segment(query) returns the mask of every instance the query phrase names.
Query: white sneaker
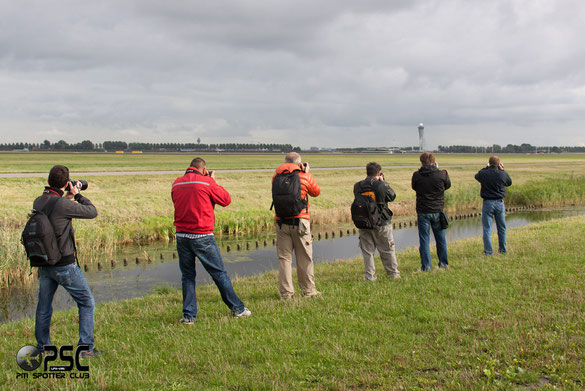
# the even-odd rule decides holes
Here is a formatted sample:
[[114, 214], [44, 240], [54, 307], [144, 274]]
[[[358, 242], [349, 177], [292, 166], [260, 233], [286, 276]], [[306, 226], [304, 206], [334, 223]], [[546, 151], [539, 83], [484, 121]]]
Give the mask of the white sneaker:
[[179, 320], [180, 323], [188, 325], [193, 325], [195, 319], [186, 317], [184, 317]]
[[238, 313], [233, 312], [233, 316], [236, 317], [247, 317], [251, 316], [251, 311], [249, 309], [245, 308], [244, 309], [242, 312]]

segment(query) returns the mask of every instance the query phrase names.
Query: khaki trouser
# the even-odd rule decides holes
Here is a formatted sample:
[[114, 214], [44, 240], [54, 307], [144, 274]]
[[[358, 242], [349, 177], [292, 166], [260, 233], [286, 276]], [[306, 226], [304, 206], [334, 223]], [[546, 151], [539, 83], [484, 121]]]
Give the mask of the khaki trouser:
[[279, 263], [279, 287], [281, 298], [289, 298], [293, 296], [294, 292], [294, 288], [292, 280], [292, 256], [294, 248], [297, 267], [297, 274], [300, 287], [303, 295], [310, 296], [316, 293], [314, 278], [314, 265], [312, 259], [312, 238], [310, 228], [310, 221], [306, 219], [299, 219], [299, 225], [297, 226], [283, 224], [281, 225], [276, 224], [277, 240], [276, 244]]
[[376, 280], [375, 266], [374, 261], [374, 253], [377, 248], [379, 251], [382, 263], [388, 276], [395, 278], [400, 276], [395, 253], [395, 246], [392, 231], [392, 224], [383, 226], [372, 229], [359, 229], [359, 246], [363, 254], [365, 269], [365, 274], [364, 278], [367, 282]]

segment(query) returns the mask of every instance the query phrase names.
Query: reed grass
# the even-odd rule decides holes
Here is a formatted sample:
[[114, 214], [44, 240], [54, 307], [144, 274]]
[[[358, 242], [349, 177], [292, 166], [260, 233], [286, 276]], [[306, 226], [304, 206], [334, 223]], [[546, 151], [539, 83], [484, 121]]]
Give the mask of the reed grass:
[[[138, 175], [134, 176], [90, 176], [90, 187], [85, 193], [98, 208], [99, 218], [89, 221], [75, 220], [74, 224], [82, 264], [112, 257], [124, 245], [173, 240], [174, 236], [173, 207], [170, 197], [170, 186], [177, 175]], [[546, 205], [553, 206], [585, 203], [585, 180], [582, 173], [582, 166], [561, 161], [554, 164], [546, 160], [536, 164], [539, 158], [527, 156], [526, 160], [532, 164], [505, 163], [515, 183], [509, 190], [508, 206]], [[273, 227], [273, 213], [269, 210], [271, 202], [270, 183], [273, 172], [218, 173], [218, 182], [230, 192], [233, 201], [228, 208], [216, 208], [216, 236], [257, 235]], [[19, 238], [34, 198], [39, 195], [45, 184], [45, 178], [1, 178], [0, 183], [0, 222], [2, 226], [0, 237], [0, 283], [4, 286], [10, 281], [27, 280], [20, 275], [29, 268]], [[321, 195], [310, 200], [312, 221], [317, 227], [351, 222], [349, 210], [353, 197], [353, 184], [365, 177], [363, 169], [313, 171], [313, 174], [321, 188]], [[480, 167], [461, 167], [448, 168], [454, 186], [446, 192], [446, 208], [451, 213], [482, 209], [478, 183], [472, 178]], [[390, 206], [397, 218], [415, 215], [415, 195], [409, 186], [413, 168], [384, 169], [386, 178], [397, 194], [397, 198]], [[380, 156], [354, 156], [350, 159], [373, 159]], [[223, 165], [233, 164], [241, 157], [231, 157]], [[584, 155], [571, 155], [570, 159], [585, 161]], [[478, 156], [468, 157], [458, 157], [462, 163], [472, 158], [478, 160]], [[332, 162], [339, 164], [339, 156], [328, 156]], [[440, 164], [454, 157], [441, 155]], [[274, 157], [259, 157], [259, 161], [266, 159], [271, 162]], [[400, 157], [410, 163], [409, 157]]]

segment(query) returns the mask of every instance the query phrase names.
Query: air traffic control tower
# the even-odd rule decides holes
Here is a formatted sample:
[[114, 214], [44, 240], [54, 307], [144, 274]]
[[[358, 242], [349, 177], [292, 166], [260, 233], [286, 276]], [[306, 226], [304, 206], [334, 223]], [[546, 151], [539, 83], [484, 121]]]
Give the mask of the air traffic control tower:
[[424, 153], [425, 149], [424, 128], [424, 127], [423, 123], [420, 123], [418, 127], [419, 139], [419, 151]]

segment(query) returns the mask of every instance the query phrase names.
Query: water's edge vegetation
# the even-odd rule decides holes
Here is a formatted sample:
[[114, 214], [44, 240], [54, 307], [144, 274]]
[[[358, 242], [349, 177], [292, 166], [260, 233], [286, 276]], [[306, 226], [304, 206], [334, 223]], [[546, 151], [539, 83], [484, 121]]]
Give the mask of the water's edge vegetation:
[[[77, 240], [82, 263], [93, 263], [111, 257], [120, 246], [131, 244], [141, 244], [162, 241], [167, 242], [174, 239], [173, 215], [158, 215], [154, 214], [118, 220], [115, 224], [104, 220], [100, 225], [93, 221], [80, 221], [75, 223]], [[531, 180], [513, 186], [509, 189], [506, 201], [508, 208], [521, 207], [549, 207], [585, 204], [585, 176], [561, 175], [555, 178]], [[0, 286], [5, 286], [29, 282], [34, 278], [30, 274], [23, 248], [20, 244], [19, 237], [25, 222], [22, 218], [18, 221], [14, 216], [1, 218], [2, 228], [0, 238], [4, 248], [0, 255]], [[249, 209], [236, 211], [218, 210], [216, 214], [216, 236], [262, 235], [273, 228], [273, 213], [267, 209], [261, 210]], [[470, 183], [456, 184], [446, 193], [446, 209], [448, 213], [455, 216], [469, 212], [480, 213], [482, 201], [478, 194], [477, 185]], [[352, 222], [349, 210], [352, 197], [344, 196], [337, 204], [325, 203], [319, 198], [312, 209], [312, 224], [317, 227]], [[390, 204], [396, 220], [414, 218], [416, 214], [413, 199], [407, 199]]]

